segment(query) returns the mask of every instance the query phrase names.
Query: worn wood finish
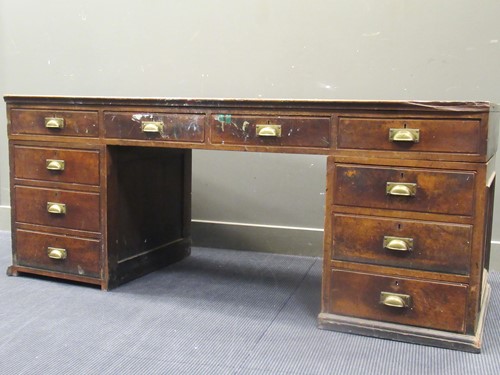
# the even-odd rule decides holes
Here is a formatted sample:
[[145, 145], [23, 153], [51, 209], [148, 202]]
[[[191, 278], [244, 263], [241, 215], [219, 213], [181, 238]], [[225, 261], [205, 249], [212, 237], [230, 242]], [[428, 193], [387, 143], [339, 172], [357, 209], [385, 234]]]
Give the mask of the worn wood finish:
[[[338, 134], [338, 147], [342, 149], [375, 150], [383, 150], [413, 152], [440, 152], [451, 153], [480, 154], [480, 127], [481, 123], [479, 119], [461, 120], [439, 119], [410, 119], [388, 118], [348, 118], [341, 117], [339, 121]], [[389, 129], [420, 129], [420, 142], [395, 142], [389, 140]]]
[[[378, 217], [334, 214], [332, 224], [333, 237], [332, 246], [332, 258], [338, 260], [384, 265], [396, 267], [469, 275], [472, 234], [473, 226], [467, 225], [399, 219], [393, 219]], [[383, 247], [384, 236], [412, 239], [412, 247], [409, 251], [388, 249]]]
[[[102, 289], [108, 289], [189, 255], [191, 210], [191, 149], [197, 149], [321, 154], [328, 156], [322, 295], [319, 327], [469, 351], [479, 351], [489, 292], [487, 279], [494, 188], [493, 161], [497, 146], [499, 114], [498, 107], [486, 102], [455, 102], [203, 99], [166, 99], [39, 97], [7, 96], [7, 109], [11, 175], [13, 262], [7, 273], [13, 275], [28, 273], [100, 285]], [[411, 295], [412, 304], [403, 309], [380, 305], [380, 291]], [[399, 253], [383, 248], [384, 236], [412, 238], [412, 251]], [[393, 196], [386, 194], [386, 182], [416, 184], [417, 190], [413, 197]], [[419, 129], [419, 141], [389, 141], [389, 129]], [[68, 248], [67, 258], [63, 260], [48, 259], [45, 246]], [[46, 212], [46, 201], [67, 203], [67, 213], [62, 216]], [[45, 127], [45, 117], [64, 117], [64, 129], [50, 129]], [[65, 159], [65, 171], [48, 171], [46, 159]], [[258, 135], [258, 126], [279, 125], [272, 130]]]
[[[375, 275], [337, 270], [333, 270], [331, 280], [331, 302], [330, 311], [335, 314], [345, 315], [381, 321], [391, 322], [462, 333], [465, 333], [465, 311], [468, 287], [466, 285], [434, 282], [423, 280]], [[409, 295], [411, 299], [410, 306], [405, 308], [387, 306], [379, 302], [381, 292]]]
[[[385, 199], [395, 198], [400, 199], [418, 197], [385, 197], [372, 190], [365, 191], [366, 196], [365, 201], [360, 199], [357, 205], [344, 200], [349, 206], [332, 204], [332, 213], [341, 212], [353, 215], [374, 215], [373, 219], [382, 216], [388, 216], [395, 220], [405, 219], [412, 220], [435, 220], [447, 225], [467, 224], [471, 225], [470, 252], [466, 255], [469, 259], [468, 271], [464, 279], [452, 277], [446, 277], [444, 273], [435, 275], [429, 274], [426, 269], [422, 269], [422, 274], [415, 273], [412, 268], [394, 264], [386, 264], [384, 268], [377, 268], [377, 264], [384, 261], [384, 256], [373, 261], [368, 261], [359, 259], [340, 263], [333, 259], [331, 265], [332, 269], [341, 268], [361, 272], [369, 272], [387, 276], [407, 277], [440, 280], [469, 285], [478, 285], [469, 289], [466, 304], [465, 327], [465, 334], [474, 335], [478, 326], [478, 320], [481, 313], [480, 301], [483, 290], [481, 285], [485, 268], [483, 261], [485, 220], [482, 214], [486, 200], [485, 187], [487, 183], [486, 165], [478, 163], [436, 163], [402, 160], [395, 163], [389, 159], [347, 158], [341, 156], [330, 159], [334, 190], [333, 199], [335, 203], [335, 193], [340, 184], [355, 191], [365, 190], [357, 185], [368, 186], [366, 175], [353, 183], [345, 182], [352, 177], [352, 173], [348, 172], [351, 167], [356, 171], [362, 170], [375, 171], [374, 177], [380, 170], [383, 176], [395, 166], [409, 167], [413, 170], [417, 167], [423, 172], [427, 172], [430, 166], [434, 167], [433, 172], [463, 175], [474, 175], [473, 183], [467, 188], [473, 192], [467, 210], [459, 209], [462, 213], [469, 212], [469, 217], [456, 215], [456, 209], [461, 206], [457, 199], [451, 200], [445, 198], [436, 200], [437, 204], [442, 205], [438, 213], [416, 210], [410, 205], [393, 205], [383, 206], [379, 204], [375, 210], [367, 208], [365, 202], [376, 202], [381, 203]], [[329, 255], [334, 259], [336, 249], [334, 244]], [[440, 190], [440, 185], [436, 188], [431, 183], [429, 191]], [[443, 272], [449, 273], [453, 271], [453, 260], [450, 267]], [[344, 179], [343, 183], [338, 182], [337, 178]], [[371, 200], [370, 193], [377, 198]], [[433, 192], [430, 197], [436, 199]], [[325, 294], [329, 287], [324, 287]], [[353, 164], [345, 164], [346, 160]], [[462, 195], [454, 195], [461, 199]], [[351, 211], [350, 207], [358, 209]], [[436, 225], [435, 230], [440, 230]], [[327, 307], [322, 311], [328, 311]], [[405, 171], [404, 177], [408, 176]], [[427, 204], [424, 199], [423, 204]]]
[[[100, 255], [100, 240], [64, 236], [39, 232], [23, 230], [18, 230], [16, 235], [17, 261], [19, 265], [23, 266], [73, 274], [83, 276], [101, 278]], [[64, 259], [51, 259], [48, 255], [48, 247], [57, 248], [65, 249], [68, 256]]]
[[[93, 193], [55, 189], [45, 189], [23, 186], [16, 186], [13, 192], [14, 198], [16, 201], [16, 221], [27, 223], [68, 228], [98, 232], [100, 231], [99, 208], [99, 194]], [[66, 213], [62, 214], [48, 213], [47, 206], [48, 202], [66, 204]]]
[[[393, 210], [403, 210], [469, 216], [473, 214], [475, 176], [473, 172], [459, 172], [418, 169], [410, 169], [395, 167], [390, 168], [380, 167], [369, 167], [357, 165], [342, 165], [337, 165], [337, 176], [334, 194], [334, 203], [340, 205], [348, 205], [370, 208], [377, 208]], [[386, 194], [386, 186], [387, 182], [404, 183], [416, 183], [416, 196], [394, 196]]]
[[[104, 122], [105, 136], [110, 138], [131, 139], [153, 141], [179, 141], [202, 142], [204, 141], [205, 114], [199, 114], [171, 113], [141, 112], [138, 111], [134, 112], [104, 112]], [[160, 123], [160, 132], [144, 132], [141, 126], [143, 122], [156, 122]]]
[[[272, 147], [286, 146], [299, 147], [312, 147], [329, 148], [331, 144], [330, 137], [330, 117], [311, 117], [278, 115], [270, 116], [266, 116], [251, 114], [213, 114], [210, 119], [211, 133], [211, 141], [215, 144], [248, 145]], [[276, 125], [280, 126], [281, 136], [258, 136], [257, 131], [257, 125]]]
[[319, 327], [325, 329], [329, 329], [352, 334], [366, 335], [379, 338], [403, 341], [425, 345], [430, 345], [444, 348], [464, 351], [474, 353], [480, 353], [482, 345], [483, 331], [488, 304], [491, 292], [491, 289], [488, 283], [483, 294], [482, 305], [486, 307], [481, 310], [478, 320], [478, 326], [474, 334], [464, 334], [413, 326], [353, 317], [340, 315], [329, 313], [320, 313], [319, 318]]
[[[81, 150], [54, 148], [38, 147], [28, 147], [20, 145], [16, 145], [13, 150], [14, 154], [15, 166], [14, 173], [17, 179], [37, 180], [70, 183], [74, 184], [99, 185], [99, 152], [95, 150]], [[51, 170], [47, 168], [47, 160], [59, 160], [64, 162], [64, 170]]]
[[[53, 110], [24, 109], [19, 110], [13, 109], [10, 114], [11, 122], [10, 130], [12, 134], [48, 135], [53, 136], [67, 136], [90, 137], [97, 137], [99, 131], [98, 127], [97, 112], [83, 111], [77, 111], [63, 110], [56, 108]], [[45, 118], [49, 117], [64, 118], [64, 125], [63, 129], [45, 128]]]
[[375, 263], [354, 262], [348, 261], [344, 261], [333, 259], [330, 264], [331, 269], [332, 268], [364, 273], [369, 273], [388, 276], [398, 275], [410, 278], [415, 278], [462, 284], [469, 284], [471, 279], [470, 275], [464, 275], [452, 273], [447, 273], [441, 272], [399, 267], [387, 265], [381, 266]]

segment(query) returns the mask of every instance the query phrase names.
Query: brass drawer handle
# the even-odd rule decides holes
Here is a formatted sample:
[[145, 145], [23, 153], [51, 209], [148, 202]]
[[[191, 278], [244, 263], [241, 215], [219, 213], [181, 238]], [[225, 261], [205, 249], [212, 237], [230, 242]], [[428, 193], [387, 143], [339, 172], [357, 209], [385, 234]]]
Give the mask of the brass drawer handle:
[[67, 250], [62, 248], [47, 247], [47, 254], [49, 258], [58, 260], [62, 260], [67, 258]]
[[163, 132], [164, 127], [164, 123], [161, 121], [142, 121], [141, 124], [141, 128], [142, 132], [147, 133], [159, 133]]
[[256, 125], [256, 132], [257, 136], [262, 137], [281, 137], [281, 125], [278, 125], [269, 124], [265, 125]]
[[64, 118], [50, 117], [46, 117], [45, 120], [45, 127], [51, 129], [60, 129], [64, 128]]
[[61, 215], [66, 214], [66, 205], [62, 203], [48, 202], [47, 203], [47, 212], [54, 214]]
[[383, 292], [383, 290], [380, 294], [380, 298], [379, 303], [384, 305], [386, 306], [398, 308], [406, 308], [410, 307], [411, 303], [411, 296], [403, 294], [400, 294], [388, 292]]
[[401, 251], [405, 252], [412, 251], [413, 249], [413, 239], [411, 238], [407, 238], [388, 236], [384, 236], [383, 243], [383, 248], [388, 250], [395, 251]]
[[409, 142], [418, 143], [420, 139], [420, 134], [419, 129], [406, 129], [408, 128], [400, 129], [396, 129], [392, 128], [390, 129], [389, 130], [389, 140], [395, 142]]
[[65, 162], [64, 160], [46, 159], [46, 168], [47, 170], [56, 171], [63, 171], [65, 168]]
[[387, 195], [398, 196], [415, 196], [417, 188], [417, 184], [415, 183], [403, 183], [391, 182], [387, 182], [386, 185], [386, 193]]

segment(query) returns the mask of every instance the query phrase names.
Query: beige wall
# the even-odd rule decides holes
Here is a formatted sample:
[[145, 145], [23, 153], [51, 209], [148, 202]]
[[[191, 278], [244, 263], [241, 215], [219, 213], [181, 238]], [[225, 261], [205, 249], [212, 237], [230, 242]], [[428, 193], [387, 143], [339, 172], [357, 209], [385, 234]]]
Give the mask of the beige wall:
[[[485, 100], [500, 102], [500, 22], [500, 1], [449, 0], [445, 1], [277, 0], [150, 1], [114, 0], [56, 1], [0, 0], [0, 93], [55, 95], [311, 98], [372, 99]], [[195, 240], [207, 239], [206, 244], [314, 254], [320, 254], [323, 213], [325, 159], [317, 156], [245, 154], [201, 151], [194, 154], [193, 218], [197, 220]], [[5, 130], [0, 135], [0, 229], [8, 229], [9, 215], [8, 170]], [[494, 239], [499, 242], [499, 198], [497, 193]], [[2, 105], [0, 118], [5, 119], [5, 111]], [[237, 224], [220, 224], [212, 222], [228, 222]]]

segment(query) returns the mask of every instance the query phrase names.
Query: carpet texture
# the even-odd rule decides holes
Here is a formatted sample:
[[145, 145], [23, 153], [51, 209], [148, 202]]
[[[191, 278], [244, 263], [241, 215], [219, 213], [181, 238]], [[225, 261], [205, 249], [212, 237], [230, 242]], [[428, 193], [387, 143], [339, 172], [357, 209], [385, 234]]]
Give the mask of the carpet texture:
[[[30, 277], [7, 277], [3, 271], [0, 276], [0, 374], [232, 374], [237, 375], [294, 374], [500, 374], [500, 274], [493, 272], [490, 279], [492, 294], [486, 322], [483, 349], [481, 355], [320, 330], [315, 327], [320, 303], [321, 259], [315, 258], [200, 248], [193, 248], [192, 256], [179, 263], [148, 275], [108, 292], [103, 292], [96, 288]], [[0, 268], [4, 271], [10, 263], [10, 233], [0, 231]]]

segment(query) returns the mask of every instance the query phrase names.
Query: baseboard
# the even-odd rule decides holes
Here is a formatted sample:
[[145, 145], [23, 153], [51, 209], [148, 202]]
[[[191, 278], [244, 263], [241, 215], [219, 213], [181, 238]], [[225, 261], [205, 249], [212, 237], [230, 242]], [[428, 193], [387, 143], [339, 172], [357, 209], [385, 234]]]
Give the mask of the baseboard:
[[500, 241], [492, 241], [491, 245], [490, 266], [490, 270], [500, 271]]
[[500, 241], [492, 241], [492, 245], [491, 248], [493, 252], [500, 252]]
[[323, 256], [323, 230], [318, 228], [308, 228], [251, 224], [193, 220], [192, 225], [192, 234], [193, 246], [209, 247], [275, 253], [309, 256]]
[[11, 229], [11, 211], [10, 206], [0, 206], [0, 231], [10, 231]]

